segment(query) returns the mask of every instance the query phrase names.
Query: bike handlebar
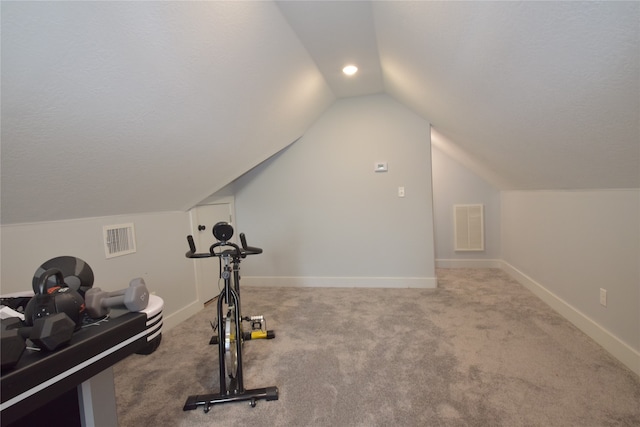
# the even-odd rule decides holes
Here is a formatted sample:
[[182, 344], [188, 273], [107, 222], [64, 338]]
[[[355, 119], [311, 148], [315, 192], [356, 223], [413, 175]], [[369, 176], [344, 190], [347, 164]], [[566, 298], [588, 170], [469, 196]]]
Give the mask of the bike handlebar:
[[244, 233], [240, 233], [240, 238], [243, 250], [245, 254], [245, 256], [248, 255], [260, 254], [264, 251], [260, 248], [249, 246], [247, 245], [246, 238]]
[[[245, 258], [249, 255], [257, 255], [262, 253], [262, 248], [247, 245], [247, 239], [244, 233], [240, 233], [240, 240], [242, 248], [234, 243], [227, 241], [233, 234], [233, 227], [225, 222], [220, 222], [214, 226], [214, 230], [213, 235], [220, 240], [209, 247], [209, 253], [196, 253], [196, 244], [191, 234], [186, 237], [189, 244], [189, 251], [184, 255], [188, 258], [198, 258], [223, 257], [232, 256], [237, 259], [240, 258]], [[216, 227], [222, 228], [223, 233], [216, 234]], [[228, 248], [216, 253], [214, 248], [224, 248]]]
[[[200, 258], [234, 256], [244, 258], [248, 255], [260, 254], [263, 252], [262, 248], [254, 247], [247, 245], [246, 237], [244, 233], [240, 233], [240, 237], [242, 248], [234, 243], [226, 241], [219, 241], [211, 245], [208, 253], [197, 253], [194, 239], [192, 235], [188, 235], [187, 239], [189, 246], [189, 250], [184, 254], [188, 258]], [[227, 247], [226, 249], [216, 253], [214, 249], [218, 247], [222, 248]]]
[[184, 254], [188, 258], [205, 258], [213, 256], [209, 253], [196, 253], [196, 249], [194, 240], [192, 235], [188, 235], [187, 238], [190, 250]]
[[[209, 253], [210, 251], [211, 256], [222, 256], [235, 255], [239, 257], [242, 257], [242, 252], [239, 246], [231, 242], [216, 242], [210, 246]], [[221, 251], [223, 252], [216, 253], [215, 250], [216, 247], [230, 247], [234, 249], [228, 249]]]

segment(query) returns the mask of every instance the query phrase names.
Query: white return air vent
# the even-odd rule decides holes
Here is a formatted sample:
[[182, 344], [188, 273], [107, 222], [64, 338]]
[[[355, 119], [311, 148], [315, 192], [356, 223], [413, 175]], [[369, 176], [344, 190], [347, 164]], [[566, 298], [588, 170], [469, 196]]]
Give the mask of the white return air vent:
[[483, 209], [483, 205], [478, 204], [476, 205], [454, 205], [454, 229], [455, 251], [484, 251], [484, 232]]
[[112, 225], [103, 227], [103, 230], [106, 259], [137, 252], [136, 251], [135, 234], [134, 223], [130, 223], [128, 224]]

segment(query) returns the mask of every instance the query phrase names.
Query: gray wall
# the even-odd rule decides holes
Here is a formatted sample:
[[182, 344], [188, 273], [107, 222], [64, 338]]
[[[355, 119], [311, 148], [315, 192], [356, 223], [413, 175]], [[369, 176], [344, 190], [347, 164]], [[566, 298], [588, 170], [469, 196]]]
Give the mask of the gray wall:
[[[193, 261], [183, 256], [188, 249], [186, 237], [190, 229], [189, 214], [184, 212], [169, 212], [79, 219], [75, 220], [9, 225], [1, 226], [1, 294], [32, 290], [32, 279], [38, 267], [46, 261], [59, 256], [73, 256], [81, 258], [92, 268], [95, 277], [94, 286], [109, 291], [126, 288], [130, 280], [136, 277], [143, 277], [148, 288], [164, 300], [164, 327], [169, 328], [187, 318], [203, 307], [198, 303]], [[137, 253], [106, 259], [103, 242], [103, 226], [132, 223], [135, 227]]]
[[[435, 230], [436, 259], [439, 266], [474, 266], [467, 263], [471, 260], [496, 260], [501, 258], [500, 223], [500, 191], [475, 174], [439, 149], [432, 146], [432, 164]], [[480, 204], [484, 205], [485, 235], [485, 251], [455, 252], [454, 244], [453, 204]], [[479, 266], [488, 264], [477, 263]]]
[[[438, 148], [432, 146], [435, 227], [436, 238], [436, 264], [443, 267], [494, 266], [502, 268], [637, 373], [640, 374], [640, 220], [640, 192], [636, 190], [543, 191], [499, 191]], [[457, 203], [481, 203], [485, 205], [485, 224], [486, 250], [482, 252], [454, 252], [453, 247], [453, 234], [452, 205]], [[599, 301], [600, 287], [607, 290], [607, 307], [601, 306]]]
[[[556, 306], [568, 316], [573, 316], [571, 310], [596, 324], [582, 327], [591, 335], [601, 333], [596, 329], [601, 328], [634, 350], [637, 361], [640, 344], [640, 190], [598, 190], [591, 191], [510, 191], [502, 193], [502, 243], [504, 258], [525, 280], [545, 289], [552, 297], [568, 307]], [[608, 303], [606, 308], [599, 304], [599, 288], [608, 290]]]
[[[259, 276], [262, 283], [281, 285], [372, 286], [435, 286], [434, 249], [431, 182], [430, 124], [386, 95], [375, 95], [339, 100], [295, 143], [272, 159], [248, 173], [234, 183], [236, 194], [235, 202], [238, 228], [246, 233], [251, 243], [264, 248], [266, 253], [243, 265], [243, 280]], [[374, 173], [374, 164], [380, 161], [388, 162], [388, 173]], [[406, 197], [398, 197], [398, 186], [405, 186]]]

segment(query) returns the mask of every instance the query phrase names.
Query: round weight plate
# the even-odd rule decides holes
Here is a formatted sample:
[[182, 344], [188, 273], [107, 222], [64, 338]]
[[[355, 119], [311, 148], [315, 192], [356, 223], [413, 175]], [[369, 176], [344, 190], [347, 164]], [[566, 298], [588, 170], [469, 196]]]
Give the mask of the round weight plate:
[[[32, 285], [33, 289], [36, 294], [40, 293], [39, 285], [46, 271], [50, 269], [56, 269], [60, 270], [64, 278], [64, 282], [66, 286], [78, 292], [82, 295], [93, 286], [94, 280], [94, 275], [92, 269], [86, 262], [79, 258], [68, 256], [62, 256], [48, 260], [37, 269], [32, 280]], [[45, 288], [56, 286], [55, 276], [51, 276], [47, 281]]]
[[225, 242], [229, 241], [232, 237], [234, 232], [233, 228], [229, 223], [225, 222], [219, 222], [214, 225], [212, 232], [215, 238], [221, 242]]
[[235, 320], [232, 312], [230, 311], [227, 316], [225, 324], [225, 364], [227, 375], [231, 378], [235, 378], [237, 373], [237, 352], [235, 330]]

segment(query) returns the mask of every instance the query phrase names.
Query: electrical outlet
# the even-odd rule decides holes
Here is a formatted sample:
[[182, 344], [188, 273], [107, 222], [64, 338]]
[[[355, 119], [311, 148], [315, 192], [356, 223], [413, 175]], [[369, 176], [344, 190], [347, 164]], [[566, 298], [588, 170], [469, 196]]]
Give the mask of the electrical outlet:
[[399, 186], [401, 187], [398, 187], [398, 197], [405, 197], [405, 188], [403, 186]]
[[600, 304], [605, 307], [607, 306], [607, 290], [602, 288], [600, 288]]

